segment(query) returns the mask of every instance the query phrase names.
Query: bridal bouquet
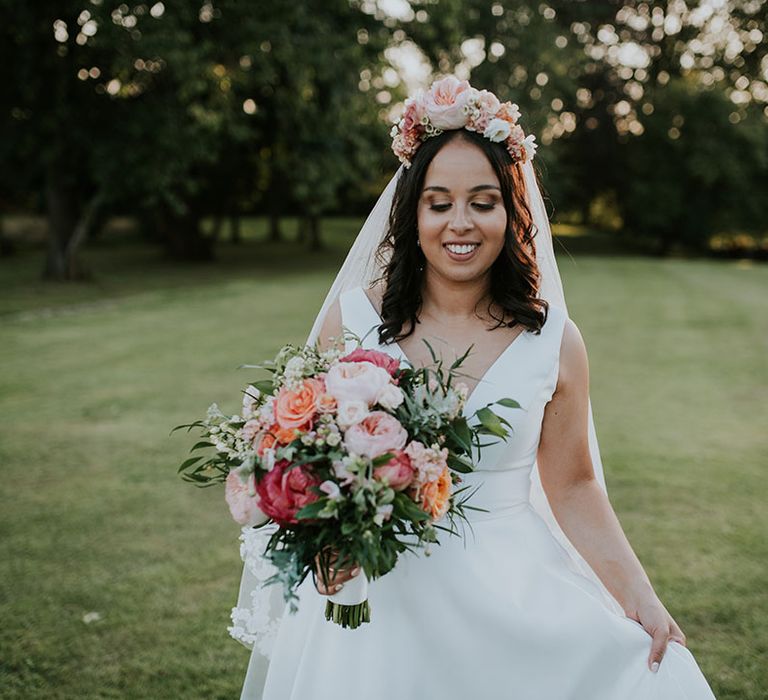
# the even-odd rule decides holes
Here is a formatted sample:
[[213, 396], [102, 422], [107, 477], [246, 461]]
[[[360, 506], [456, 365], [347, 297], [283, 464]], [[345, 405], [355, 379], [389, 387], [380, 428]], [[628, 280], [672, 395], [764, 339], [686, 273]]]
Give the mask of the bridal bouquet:
[[[327, 600], [325, 618], [352, 629], [371, 619], [366, 584], [393, 569], [400, 553], [438, 543], [437, 529], [458, 535], [457, 522], [466, 521], [469, 494], [459, 475], [473, 470], [472, 447], [482, 448], [482, 434], [504, 438], [511, 425], [486, 405], [473, 412], [474, 426], [463, 413], [468, 387], [457, 380], [460, 366], [472, 348], [446, 369], [431, 349], [434, 365], [418, 369], [404, 365], [382, 352], [359, 348], [345, 354], [339, 341], [323, 352], [316, 346], [284, 346], [273, 361], [241, 367], [268, 371], [272, 377], [247, 384], [240, 414], [226, 415], [213, 403], [204, 419], [174, 428], [200, 428], [203, 438], [190, 449], [210, 452], [184, 460], [178, 470], [186, 480], [205, 487], [224, 481], [226, 498], [231, 514], [239, 524], [259, 526], [271, 520], [278, 526], [269, 539], [264, 555], [278, 570], [266, 583], [283, 582], [286, 600], [295, 612], [296, 589], [318, 562], [325, 580], [330, 580], [330, 566], [343, 569], [358, 564], [362, 571]], [[518, 408], [519, 403], [505, 398], [493, 403]]]

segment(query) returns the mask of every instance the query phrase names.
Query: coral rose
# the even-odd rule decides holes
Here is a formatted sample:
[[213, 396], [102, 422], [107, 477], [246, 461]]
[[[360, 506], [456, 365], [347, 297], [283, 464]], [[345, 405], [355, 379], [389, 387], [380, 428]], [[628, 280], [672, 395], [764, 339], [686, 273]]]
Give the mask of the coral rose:
[[449, 76], [435, 82], [425, 97], [425, 108], [431, 123], [437, 128], [446, 130], [462, 128], [466, 124], [467, 116], [463, 110], [474, 90], [466, 80], [459, 81], [455, 76]]
[[278, 392], [275, 403], [275, 418], [280, 427], [286, 429], [300, 427], [310, 423], [317, 410], [318, 396], [325, 392], [322, 380], [311, 378], [303, 380], [298, 390], [291, 390], [284, 387]]
[[413, 482], [415, 471], [411, 464], [411, 460], [407, 454], [401, 450], [394, 450], [395, 456], [388, 462], [375, 468], [373, 472], [374, 478], [381, 481], [386, 481], [389, 486], [396, 491], [401, 491], [407, 488]]
[[343, 441], [349, 451], [362, 456], [372, 458], [390, 451], [399, 450], [403, 448], [408, 438], [407, 432], [396, 418], [383, 411], [373, 411], [360, 422], [353, 425], [347, 430]]
[[228, 474], [225, 484], [225, 499], [234, 520], [242, 525], [254, 526], [265, 523], [269, 518], [259, 507], [259, 499], [255, 492], [255, 482], [253, 474], [248, 475], [246, 483], [242, 480], [236, 471], [232, 470]]
[[[272, 440], [264, 445], [264, 447], [273, 447], [275, 443], [284, 444], [282, 445], [288, 444], [297, 438], [295, 432], [298, 428], [282, 428], [279, 424], [275, 423], [269, 428], [267, 433], [260, 444], [258, 452], [263, 452], [262, 444], [267, 440], [267, 436], [271, 436]], [[298, 427], [299, 430], [306, 430], [310, 427], [307, 425]]]
[[267, 473], [255, 487], [260, 500], [260, 507], [263, 512], [272, 518], [280, 525], [295, 524], [299, 522], [295, 516], [298, 511], [305, 506], [317, 500], [319, 496], [311, 490], [311, 487], [320, 485], [320, 481], [303, 466], [298, 466], [288, 469], [291, 464], [287, 459], [276, 462], [272, 470]]
[[446, 467], [441, 473], [436, 480], [425, 482], [421, 487], [418, 494], [418, 499], [420, 502], [420, 507], [426, 512], [430, 514], [433, 520], [438, 520], [444, 516], [450, 506], [451, 488], [452, 484], [450, 470]]
[[357, 348], [352, 352], [338, 359], [342, 362], [357, 362], [366, 361], [384, 369], [393, 377], [398, 372], [400, 364], [398, 360], [382, 352], [374, 350], [368, 350], [361, 348]]

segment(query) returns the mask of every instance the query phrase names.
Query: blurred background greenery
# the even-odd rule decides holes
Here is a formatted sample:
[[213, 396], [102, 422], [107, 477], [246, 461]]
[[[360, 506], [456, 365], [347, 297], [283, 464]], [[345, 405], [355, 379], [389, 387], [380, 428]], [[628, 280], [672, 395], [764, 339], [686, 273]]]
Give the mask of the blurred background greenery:
[[371, 205], [398, 165], [387, 134], [409, 92], [448, 72], [520, 104], [524, 128], [542, 144], [536, 158], [555, 222], [555, 244], [571, 315], [583, 331], [590, 355], [593, 407], [611, 498], [632, 543], [720, 700], [767, 698], [768, 608], [765, 597], [767, 366], [768, 75], [766, 2], [725, 0], [608, 3], [343, 0], [121, 4], [99, 0], [22, 3], [0, 0], [3, 137], [0, 146], [0, 457], [4, 481], [0, 496], [0, 698], [230, 698], [238, 695], [249, 653], [225, 633], [240, 577], [237, 534], [219, 492], [194, 490], [174, 474], [190, 443], [169, 428], [199, 416], [213, 399], [234, 408], [246, 375], [236, 365], [269, 357], [284, 342], [303, 342], [329, 283]]

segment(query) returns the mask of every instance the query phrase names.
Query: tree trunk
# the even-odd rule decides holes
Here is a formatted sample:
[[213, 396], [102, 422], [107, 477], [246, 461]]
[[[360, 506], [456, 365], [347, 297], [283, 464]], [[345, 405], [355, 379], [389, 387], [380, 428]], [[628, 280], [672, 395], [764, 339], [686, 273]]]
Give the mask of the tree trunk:
[[201, 226], [200, 216], [191, 211], [182, 216], [172, 216], [165, 212], [160, 213], [156, 220], [159, 234], [164, 243], [167, 256], [174, 260], [207, 262], [214, 260], [214, 237], [204, 235]]
[[75, 187], [68, 183], [52, 167], [46, 183], [46, 193], [48, 221], [48, 251], [42, 275], [44, 279], [63, 281], [75, 281], [89, 278], [90, 274], [79, 260], [79, 251], [96, 221], [104, 200], [103, 193], [99, 191], [91, 197], [84, 207], [80, 208]]
[[298, 221], [296, 242], [301, 245], [305, 244], [305, 243], [309, 238], [309, 220], [307, 216], [301, 216]]
[[321, 220], [319, 216], [314, 214], [308, 216], [308, 225], [307, 229], [308, 235], [308, 249], [311, 251], [318, 251], [323, 249], [323, 245], [320, 236], [320, 224]]
[[278, 242], [282, 240], [282, 235], [281, 231], [279, 214], [275, 212], [270, 212], [269, 217], [269, 242]]
[[6, 237], [5, 234], [4, 227], [5, 217], [0, 216], [0, 257], [9, 257], [16, 253], [16, 247], [13, 241]]
[[217, 242], [220, 238], [221, 233], [225, 219], [225, 215], [222, 213], [215, 214], [210, 235], [214, 242]]
[[242, 242], [241, 217], [236, 212], [230, 215], [230, 242], [234, 245], [240, 245]]

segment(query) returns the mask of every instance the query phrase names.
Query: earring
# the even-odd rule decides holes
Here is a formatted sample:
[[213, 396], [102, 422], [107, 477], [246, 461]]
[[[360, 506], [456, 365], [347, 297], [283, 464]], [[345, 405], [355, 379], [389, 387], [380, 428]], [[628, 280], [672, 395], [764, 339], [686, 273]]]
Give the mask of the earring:
[[417, 247], [421, 247], [420, 241], [417, 237], [416, 245], [417, 243]]

